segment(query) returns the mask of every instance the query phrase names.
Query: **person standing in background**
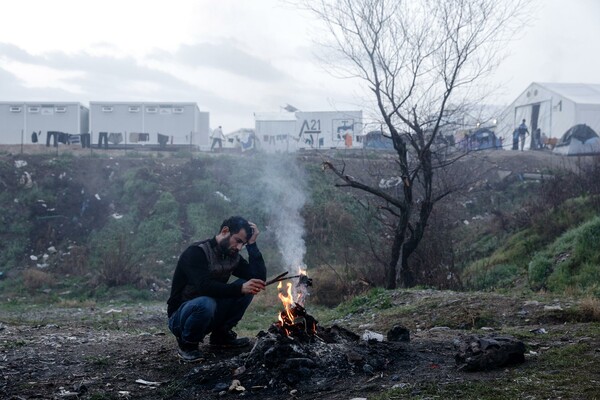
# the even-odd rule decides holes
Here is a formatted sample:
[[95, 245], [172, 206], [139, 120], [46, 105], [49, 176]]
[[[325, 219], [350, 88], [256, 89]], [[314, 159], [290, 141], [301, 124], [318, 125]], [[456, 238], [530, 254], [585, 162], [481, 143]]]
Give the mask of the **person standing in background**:
[[211, 138], [212, 140], [211, 151], [214, 151], [214, 148], [217, 143], [221, 151], [222, 147], [222, 142], [225, 138], [221, 126], [217, 126], [219, 127], [217, 128], [212, 131]]
[[529, 132], [528, 133], [528, 128], [526, 124], [526, 120], [524, 119], [523, 118], [522, 122], [517, 129], [520, 142], [520, 151], [524, 151], [525, 140], [526, 136]]

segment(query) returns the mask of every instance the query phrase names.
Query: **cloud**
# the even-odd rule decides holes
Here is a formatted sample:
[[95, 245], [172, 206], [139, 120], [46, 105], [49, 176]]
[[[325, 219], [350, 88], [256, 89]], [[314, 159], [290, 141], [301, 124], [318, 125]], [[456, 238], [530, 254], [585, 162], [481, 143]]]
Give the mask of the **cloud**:
[[38, 56], [37, 58], [19, 47], [12, 44], [0, 42], [0, 58], [7, 60], [11, 60], [28, 63], [37, 63]]
[[12, 73], [0, 67], [0, 92], [1, 96], [0, 100], [5, 101], [52, 101], [56, 100], [65, 101], [79, 101], [81, 100], [78, 95], [65, 90], [47, 87], [33, 87], [35, 88], [26, 87], [24, 82]]
[[5, 61], [45, 67], [64, 72], [80, 72], [60, 79], [68, 86], [80, 87], [82, 92], [78, 93], [47, 87], [33, 87], [5, 69], [0, 69], [0, 83], [2, 90], [2, 97], [7, 98], [23, 99], [24, 95], [29, 99], [49, 96], [56, 100], [75, 99], [81, 101], [113, 100], [118, 101], [187, 101], [198, 102], [201, 106], [219, 109], [226, 109], [250, 111], [250, 106], [223, 98], [210, 91], [202, 89], [170, 73], [149, 67], [131, 57], [119, 58], [107, 56], [97, 56], [82, 52], [71, 54], [60, 52], [52, 52], [39, 55], [33, 55], [11, 44], [0, 43], [0, 53]]
[[173, 55], [166, 52], [155, 52], [150, 57], [162, 61], [171, 60], [185, 64], [191, 67], [208, 67], [227, 72], [254, 80], [264, 82], [277, 82], [286, 79], [290, 79], [288, 75], [271, 64], [271, 63], [240, 49], [238, 44], [234, 40], [222, 39], [219, 43], [215, 44], [211, 43], [198, 43], [191, 45], [181, 45]]

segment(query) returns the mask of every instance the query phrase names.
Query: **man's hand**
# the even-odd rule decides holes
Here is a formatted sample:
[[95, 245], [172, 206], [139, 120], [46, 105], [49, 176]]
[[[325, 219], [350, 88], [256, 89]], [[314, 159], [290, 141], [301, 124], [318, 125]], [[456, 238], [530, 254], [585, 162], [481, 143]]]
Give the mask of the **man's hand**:
[[248, 241], [247, 243], [249, 244], [253, 244], [255, 243], [260, 232], [255, 223], [249, 222], [250, 227], [251, 225], [252, 231], [252, 235]]
[[265, 283], [263, 280], [257, 279], [250, 279], [242, 285], [242, 294], [250, 294], [254, 295], [265, 289]]

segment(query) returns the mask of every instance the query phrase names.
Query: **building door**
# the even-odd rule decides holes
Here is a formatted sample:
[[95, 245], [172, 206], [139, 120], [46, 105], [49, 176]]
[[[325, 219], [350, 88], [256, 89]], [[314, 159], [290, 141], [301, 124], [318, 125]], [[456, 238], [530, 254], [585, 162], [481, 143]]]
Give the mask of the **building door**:
[[537, 148], [535, 140], [535, 133], [538, 127], [538, 122], [540, 111], [540, 103], [537, 103], [532, 105], [531, 118], [530, 143], [530, 147], [531, 149], [535, 149]]

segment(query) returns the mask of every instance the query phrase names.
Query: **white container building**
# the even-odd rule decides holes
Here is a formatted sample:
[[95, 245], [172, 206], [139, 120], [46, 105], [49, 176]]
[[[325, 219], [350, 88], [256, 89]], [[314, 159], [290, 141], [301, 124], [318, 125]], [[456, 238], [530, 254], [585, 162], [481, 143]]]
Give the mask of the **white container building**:
[[17, 144], [32, 144], [32, 132], [41, 133], [35, 136], [41, 142], [46, 140], [48, 131], [56, 131], [71, 134], [87, 133], [89, 128], [89, 109], [78, 102], [0, 102], [0, 144], [12, 145]]
[[134, 102], [97, 102], [90, 102], [90, 130], [92, 134], [92, 143], [97, 143], [102, 132], [107, 133], [109, 144], [147, 144], [152, 145], [163, 144], [190, 145], [205, 149], [209, 147], [209, 113], [200, 111], [196, 103]]
[[363, 131], [362, 111], [314, 111], [310, 112], [296, 111], [297, 112], [255, 113], [255, 127], [256, 135], [262, 149], [268, 152], [293, 152], [298, 150], [321, 149], [361, 148], [362, 144], [357, 140]]

